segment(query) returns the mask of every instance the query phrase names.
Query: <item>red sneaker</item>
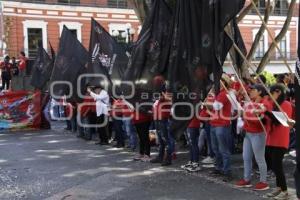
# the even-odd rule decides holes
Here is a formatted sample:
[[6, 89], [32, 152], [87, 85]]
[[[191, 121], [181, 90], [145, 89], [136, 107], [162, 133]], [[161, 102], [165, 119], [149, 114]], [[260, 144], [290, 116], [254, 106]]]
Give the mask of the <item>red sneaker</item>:
[[259, 191], [264, 191], [269, 189], [270, 188], [268, 184], [266, 183], [260, 182], [256, 184], [254, 188], [254, 190]]
[[241, 180], [237, 182], [235, 186], [241, 188], [247, 188], [252, 187], [252, 185], [250, 181], [247, 181], [243, 179], [241, 179]]

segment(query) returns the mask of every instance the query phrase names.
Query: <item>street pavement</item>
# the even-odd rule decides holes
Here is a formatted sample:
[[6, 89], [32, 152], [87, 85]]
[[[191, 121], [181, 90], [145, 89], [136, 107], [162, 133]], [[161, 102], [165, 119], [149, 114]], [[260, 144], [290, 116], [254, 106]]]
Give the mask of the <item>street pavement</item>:
[[[232, 183], [224, 183], [219, 177], [210, 177], [208, 168], [199, 173], [187, 173], [180, 169], [180, 165], [187, 161], [187, 155], [185, 151], [178, 151], [177, 159], [172, 166], [168, 167], [146, 163], [132, 161], [133, 153], [107, 146], [100, 146], [77, 138], [74, 134], [64, 131], [61, 125], [53, 126], [54, 130], [0, 133], [0, 200], [7, 200], [21, 199], [36, 200], [44, 199], [51, 200], [162, 200], [217, 200], [221, 199], [230, 200], [257, 200], [262, 199], [263, 193], [254, 192], [250, 189], [236, 189]], [[234, 176], [240, 176], [242, 171], [241, 161], [237, 159], [237, 164], [234, 168]], [[288, 173], [290, 190], [293, 194], [292, 166], [290, 163]]]

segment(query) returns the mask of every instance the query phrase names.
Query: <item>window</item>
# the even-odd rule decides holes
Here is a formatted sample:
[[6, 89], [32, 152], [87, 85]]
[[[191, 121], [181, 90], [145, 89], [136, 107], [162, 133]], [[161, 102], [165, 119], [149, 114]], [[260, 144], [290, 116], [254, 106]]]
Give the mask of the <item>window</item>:
[[44, 49], [47, 49], [48, 42], [47, 39], [47, 22], [46, 22], [42, 20], [27, 20], [23, 21], [24, 44], [24, 49], [26, 56], [27, 54], [29, 58], [35, 58], [37, 53], [37, 49], [39, 41], [43, 41], [42, 42]]
[[[283, 55], [281, 56], [286, 57], [287, 55], [287, 40], [286, 36], [280, 41], [279, 45], [279, 49], [280, 47], [281, 52]], [[279, 55], [280, 57], [280, 52]]]
[[75, 29], [70, 29], [70, 32], [75, 35], [76, 39], [77, 37], [77, 30]]
[[38, 44], [41, 40], [42, 42], [42, 29], [40, 28], [29, 28], [27, 29], [28, 39], [28, 57], [31, 58], [35, 58], [37, 56]]
[[[257, 47], [257, 49], [255, 53], [255, 59], [259, 59], [263, 57], [265, 53], [268, 48], [268, 33], [265, 31], [263, 35], [260, 39], [259, 43]], [[257, 29], [255, 29], [251, 32], [253, 32], [253, 42], [259, 30]]]
[[82, 41], [82, 24], [78, 22], [71, 22], [67, 21], [65, 22], [63, 21], [58, 23], [59, 27], [60, 35], [62, 32], [64, 24], [77, 38], [81, 43]]
[[119, 8], [127, 8], [127, 0], [108, 0], [107, 3], [108, 7]]
[[[264, 14], [265, 10], [266, 4], [265, 0], [259, 0], [257, 3], [257, 7], [261, 14]], [[253, 9], [252, 12], [252, 14], [257, 14], [255, 9]]]
[[64, 4], [75, 5], [79, 5], [80, 4], [80, 0], [58, 0], [58, 3]]
[[[279, 59], [285, 58], [289, 59], [290, 57], [290, 31], [288, 31], [281, 41], [278, 44], [279, 47], [281, 51], [282, 55], [281, 57], [281, 55], [277, 48], [276, 49], [276, 58]], [[278, 30], [274, 32], [276, 33], [274, 34], [278, 35], [280, 31], [281, 30]]]
[[255, 56], [257, 58], [262, 58], [264, 55], [265, 50], [264, 47], [264, 37], [260, 37], [262, 38], [260, 39], [258, 47], [256, 51]]
[[[275, 15], [286, 16], [288, 11], [289, 3], [288, 5], [288, 0], [275, 0], [275, 6], [273, 14]], [[261, 14], [264, 15], [266, 5], [266, 1], [264, 0], [259, 0], [257, 3], [257, 7]], [[255, 10], [256, 9], [252, 9], [250, 13], [255, 15], [257, 14]]]
[[280, 0], [276, 1], [276, 2], [274, 10], [274, 14], [279, 15], [286, 15], [288, 11], [288, 7], [289, 7], [287, 0]]

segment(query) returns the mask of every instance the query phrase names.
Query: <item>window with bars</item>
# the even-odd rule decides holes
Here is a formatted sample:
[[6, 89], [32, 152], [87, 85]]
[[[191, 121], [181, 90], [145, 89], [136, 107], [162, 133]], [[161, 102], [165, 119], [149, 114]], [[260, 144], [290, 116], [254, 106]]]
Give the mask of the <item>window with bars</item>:
[[80, 0], [58, 0], [57, 2], [62, 4], [75, 5], [80, 5]]
[[[288, 9], [289, 5], [287, 0], [275, 0], [275, 7], [273, 12], [272, 15], [283, 16], [287, 15], [288, 11]], [[259, 0], [257, 3], [257, 7], [261, 14], [264, 15], [266, 5], [266, 1], [264, 0]], [[256, 9], [251, 9], [253, 10], [249, 13], [252, 14], [257, 14], [255, 10]]]
[[119, 8], [126, 8], [128, 7], [127, 0], [108, 0], [107, 3], [108, 7]]
[[275, 7], [274, 10], [274, 14], [279, 15], [285, 15], [287, 14], [289, 5], [287, 0], [279, 0], [281, 1], [276, 1]]
[[28, 39], [28, 57], [31, 58], [35, 58], [37, 56], [38, 44], [41, 41], [43, 41], [42, 33], [42, 29], [40, 28], [29, 28], [27, 29]]
[[265, 50], [265, 38], [263, 35], [260, 40], [255, 54], [255, 58], [262, 58], [264, 56]]
[[282, 55], [278, 52], [278, 58], [286, 58], [288, 57], [287, 42], [288, 42], [287, 40], [287, 36], [283, 36], [285, 37], [280, 41], [279, 46], [279, 47], [281, 51]]

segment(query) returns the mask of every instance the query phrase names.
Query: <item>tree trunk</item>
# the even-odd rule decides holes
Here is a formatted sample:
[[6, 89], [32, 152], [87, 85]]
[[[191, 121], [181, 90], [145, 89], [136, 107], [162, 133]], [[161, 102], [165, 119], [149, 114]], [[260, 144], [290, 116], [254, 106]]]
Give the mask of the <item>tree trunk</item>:
[[[266, 28], [263, 23], [255, 37], [254, 41], [248, 54], [247, 57], [248, 62], [251, 62], [256, 51], [258, 47], [261, 36], [262, 38], [266, 29]], [[265, 11], [264, 18], [264, 22], [267, 24], [269, 20], [270, 15], [272, 12], [274, 8], [274, 4], [272, 5], [270, 1], [271, 0], [268, 0]]]
[[[248, 14], [253, 8], [253, 4], [251, 3], [246, 7], [244, 8], [237, 18], [237, 23], [241, 22], [243, 18], [247, 15], [248, 15]], [[257, 0], [253, 0], [255, 4], [259, 1]]]
[[293, 13], [296, 2], [296, 0], [291, 0], [291, 1], [288, 12], [287, 17], [284, 24], [282, 29], [278, 35], [275, 38], [268, 50], [262, 59], [257, 69], [257, 73], [261, 73], [264, 69], [267, 64], [269, 63], [270, 59], [270, 57], [272, 53], [275, 49], [278, 43], [283, 39], [287, 32], [289, 28], [291, 20], [293, 16]]

